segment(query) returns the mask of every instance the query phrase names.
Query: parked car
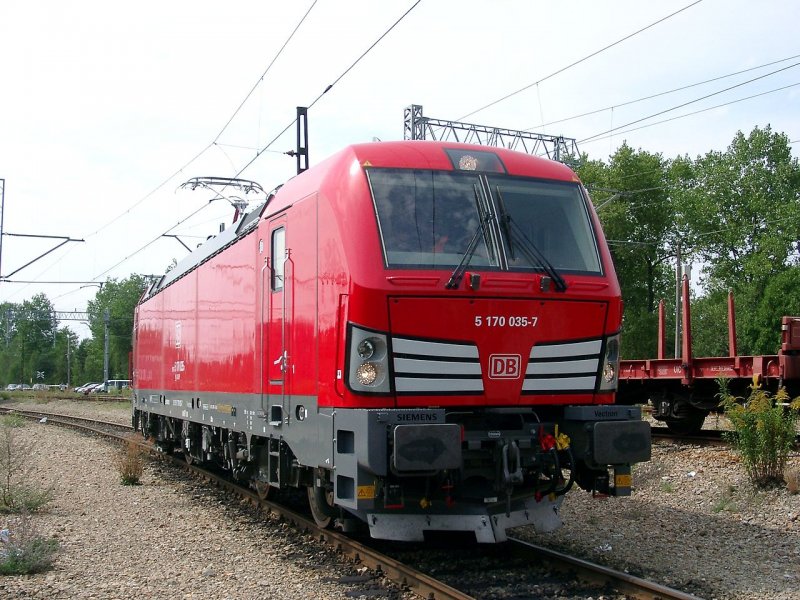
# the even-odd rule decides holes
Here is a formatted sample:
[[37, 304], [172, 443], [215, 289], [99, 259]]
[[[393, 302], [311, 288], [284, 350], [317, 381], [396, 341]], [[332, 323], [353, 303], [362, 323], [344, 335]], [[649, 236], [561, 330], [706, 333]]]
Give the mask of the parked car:
[[6, 387], [6, 391], [14, 391], [21, 390], [22, 388], [22, 384], [8, 384]]
[[92, 387], [98, 385], [96, 382], [88, 382], [80, 386], [75, 388], [74, 391], [77, 393], [84, 393], [87, 388]]
[[32, 389], [35, 391], [43, 391], [48, 389], [48, 384], [38, 383], [33, 385]]
[[88, 386], [81, 392], [85, 395], [92, 393], [99, 393], [104, 391], [104, 383], [95, 383]]

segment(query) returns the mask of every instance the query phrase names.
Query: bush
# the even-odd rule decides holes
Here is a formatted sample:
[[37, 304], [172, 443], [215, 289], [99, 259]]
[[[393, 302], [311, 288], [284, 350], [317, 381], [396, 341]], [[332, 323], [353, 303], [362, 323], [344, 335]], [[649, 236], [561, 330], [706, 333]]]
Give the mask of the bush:
[[45, 571], [51, 566], [59, 547], [58, 541], [52, 538], [46, 538], [39, 535], [32, 521], [26, 512], [7, 529], [0, 531], [0, 575], [11, 575], [30, 574]]
[[15, 428], [22, 427], [28, 422], [26, 418], [21, 415], [17, 413], [11, 413], [7, 414], [0, 417], [0, 426], [11, 427]]
[[132, 440], [128, 440], [123, 448], [117, 456], [115, 460], [115, 465], [120, 475], [121, 479], [123, 485], [138, 485], [144, 470], [144, 458], [142, 449]]
[[800, 407], [800, 397], [789, 404], [789, 396], [782, 387], [773, 398], [765, 391], [754, 376], [750, 394], [746, 401], [731, 395], [723, 381], [720, 395], [722, 399], [721, 404], [734, 429], [726, 437], [734, 446], [739, 453], [750, 481], [759, 488], [783, 483], [786, 464], [794, 443], [797, 418]]

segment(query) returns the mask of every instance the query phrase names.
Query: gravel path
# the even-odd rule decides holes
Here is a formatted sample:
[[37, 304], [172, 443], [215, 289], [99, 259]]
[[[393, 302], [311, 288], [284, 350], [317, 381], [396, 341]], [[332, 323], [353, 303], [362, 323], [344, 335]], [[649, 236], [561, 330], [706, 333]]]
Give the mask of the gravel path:
[[[107, 443], [60, 429], [31, 424], [24, 429], [40, 450], [32, 457], [40, 483], [56, 485], [56, 499], [50, 511], [36, 518], [41, 531], [57, 536], [63, 548], [52, 571], [30, 577], [0, 577], [0, 598], [125, 598], [135, 595], [148, 598], [336, 598], [359, 597], [351, 584], [338, 583], [343, 576], [356, 574], [356, 569], [319, 550], [311, 540], [297, 545], [298, 533], [277, 522], [265, 523], [240, 506], [227, 506], [198, 483], [182, 481], [157, 463], [149, 464], [141, 487], [121, 487], [111, 463], [116, 449]], [[532, 535], [523, 528], [515, 531], [516, 535], [673, 586], [709, 599], [736, 600], [773, 598], [800, 600], [800, 495], [792, 495], [785, 487], [767, 492], [755, 491], [749, 485], [731, 449], [656, 442], [652, 461], [635, 467], [633, 497], [599, 500], [579, 490], [569, 493], [561, 511], [566, 526], [550, 535]], [[124, 403], [54, 402], [38, 406], [42, 410], [99, 417], [122, 423], [129, 423], [130, 407]], [[800, 456], [792, 457], [792, 466], [800, 469]], [[380, 592], [398, 598], [396, 589]]]

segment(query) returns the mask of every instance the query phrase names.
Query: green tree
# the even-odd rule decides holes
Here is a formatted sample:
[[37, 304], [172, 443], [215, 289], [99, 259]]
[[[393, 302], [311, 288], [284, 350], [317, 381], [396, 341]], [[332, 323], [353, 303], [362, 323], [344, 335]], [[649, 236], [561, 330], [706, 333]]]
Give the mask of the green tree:
[[12, 376], [18, 377], [20, 382], [25, 383], [35, 382], [36, 372], [41, 371], [51, 373], [53, 369], [53, 349], [57, 327], [54, 316], [52, 304], [45, 294], [38, 294], [29, 300], [24, 301], [14, 315], [16, 325], [11, 347], [15, 357], [12, 361]]
[[701, 261], [705, 287], [709, 297], [719, 297], [729, 289], [735, 291], [740, 353], [773, 352], [778, 348], [762, 334], [768, 330], [776, 331], [787, 302], [778, 300], [777, 289], [768, 298], [764, 291], [781, 284], [782, 274], [797, 264], [797, 241], [800, 237], [800, 170], [797, 159], [792, 157], [787, 135], [774, 133], [768, 125], [764, 130], [757, 127], [746, 137], [739, 131], [725, 152], [710, 152], [693, 162], [693, 183], [684, 187], [680, 195], [682, 222], [687, 224], [685, 239]]
[[670, 296], [673, 282], [670, 260], [674, 253], [675, 223], [675, 209], [670, 195], [669, 164], [661, 155], [633, 149], [624, 143], [610, 158], [608, 164], [597, 161], [586, 161], [577, 169], [582, 181], [592, 190], [595, 203], [609, 244], [622, 291], [625, 308], [622, 351], [626, 358], [642, 358], [654, 356], [656, 351], [656, 313], [659, 299]]
[[134, 310], [146, 284], [146, 278], [135, 274], [124, 280], [109, 279], [98, 292], [93, 300], [88, 303], [88, 310], [93, 340], [87, 351], [85, 366], [88, 372], [94, 373], [99, 359], [101, 374], [102, 372], [105, 332], [105, 315], [108, 314], [109, 350], [109, 378], [129, 378], [129, 356], [132, 349], [132, 337]]

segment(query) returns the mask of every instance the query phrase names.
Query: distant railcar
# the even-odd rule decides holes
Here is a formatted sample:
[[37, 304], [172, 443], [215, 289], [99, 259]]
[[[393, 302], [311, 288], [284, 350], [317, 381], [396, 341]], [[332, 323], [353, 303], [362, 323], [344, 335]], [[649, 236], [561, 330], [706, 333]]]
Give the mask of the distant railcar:
[[422, 540], [426, 531], [469, 531], [481, 542], [504, 541], [508, 527], [530, 524], [543, 531], [559, 526], [558, 507], [572, 483], [599, 494], [629, 495], [632, 463], [650, 459], [650, 434], [637, 409], [615, 405], [622, 303], [613, 265], [593, 207], [575, 174], [562, 164], [503, 149], [434, 142], [405, 141], [353, 145], [289, 181], [263, 204], [199, 248], [148, 289], [137, 307], [135, 320], [133, 425], [169, 451], [182, 451], [188, 460], [215, 463], [265, 495], [271, 490], [305, 486], [315, 520], [322, 525], [366, 523], [373, 538]]

